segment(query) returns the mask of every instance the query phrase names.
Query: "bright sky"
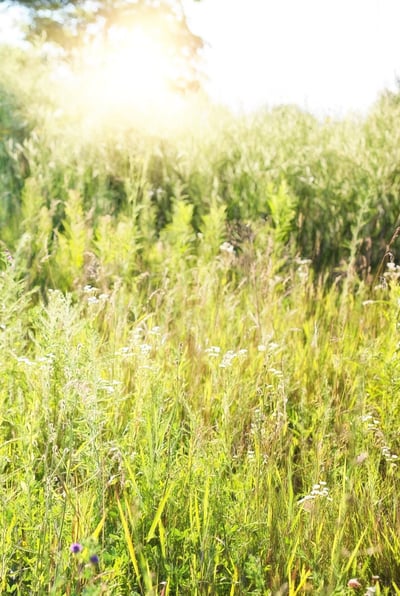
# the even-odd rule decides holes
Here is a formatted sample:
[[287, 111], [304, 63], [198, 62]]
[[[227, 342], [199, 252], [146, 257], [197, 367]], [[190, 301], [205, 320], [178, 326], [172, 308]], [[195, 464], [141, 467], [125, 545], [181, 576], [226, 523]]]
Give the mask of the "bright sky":
[[375, 100], [379, 92], [385, 88], [395, 88], [396, 75], [400, 75], [400, 0], [203, 0], [199, 2], [184, 0], [184, 4], [192, 29], [209, 42], [206, 57], [212, 95], [224, 103], [249, 109], [260, 105], [282, 103], [296, 103], [318, 113], [342, 113], [346, 111], [365, 111]]
[[[191, 28], [206, 40], [205, 62], [209, 78], [209, 90], [214, 98], [235, 108], [242, 107], [247, 110], [262, 105], [270, 106], [279, 103], [295, 103], [317, 113], [342, 113], [349, 110], [364, 111], [373, 103], [379, 92], [385, 88], [395, 88], [396, 75], [400, 76], [400, 37], [398, 30], [400, 19], [400, 0], [200, 0], [182, 0]], [[10, 20], [0, 16], [0, 41], [16, 40]]]

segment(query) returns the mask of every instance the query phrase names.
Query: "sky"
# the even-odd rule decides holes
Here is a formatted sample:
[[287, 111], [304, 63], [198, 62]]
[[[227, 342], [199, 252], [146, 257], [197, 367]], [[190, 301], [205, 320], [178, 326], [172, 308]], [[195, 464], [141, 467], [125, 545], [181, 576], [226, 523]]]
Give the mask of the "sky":
[[396, 89], [396, 76], [400, 76], [400, 0], [203, 0], [199, 2], [184, 0], [184, 6], [192, 29], [209, 43], [205, 53], [206, 67], [209, 74], [209, 88], [213, 97], [236, 108], [250, 109], [265, 105], [270, 106], [281, 103], [295, 103], [313, 112], [327, 114], [342, 114], [350, 111], [365, 113], [384, 88]]
[[[396, 76], [400, 76], [400, 37], [398, 30], [400, 19], [400, 0], [200, 0], [182, 0], [191, 29], [205, 39], [204, 67], [208, 77], [208, 90], [213, 98], [235, 109], [249, 110], [262, 106], [271, 106], [282, 103], [294, 103], [318, 114], [343, 114], [349, 111], [365, 113], [384, 88], [396, 89]], [[0, 8], [0, 41], [15, 40], [11, 20], [2, 18]]]

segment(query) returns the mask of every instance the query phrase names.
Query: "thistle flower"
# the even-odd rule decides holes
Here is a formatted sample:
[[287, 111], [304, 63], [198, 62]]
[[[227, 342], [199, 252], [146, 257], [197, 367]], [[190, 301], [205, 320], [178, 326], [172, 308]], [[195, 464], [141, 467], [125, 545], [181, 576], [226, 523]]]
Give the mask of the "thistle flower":
[[92, 554], [89, 559], [90, 563], [92, 563], [94, 565], [98, 565], [99, 563], [99, 558], [97, 554]]
[[70, 546], [70, 552], [74, 554], [77, 554], [83, 551], [83, 547], [80, 543], [76, 542]]

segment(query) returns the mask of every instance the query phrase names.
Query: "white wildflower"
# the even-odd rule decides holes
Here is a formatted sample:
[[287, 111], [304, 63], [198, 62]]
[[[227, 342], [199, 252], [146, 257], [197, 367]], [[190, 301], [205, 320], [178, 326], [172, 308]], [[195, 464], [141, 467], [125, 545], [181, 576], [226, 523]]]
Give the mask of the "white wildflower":
[[217, 357], [220, 353], [221, 352], [221, 348], [217, 346], [210, 346], [210, 347], [205, 349], [204, 352], [210, 356], [213, 357]]
[[234, 247], [231, 243], [227, 242], [225, 242], [219, 246], [221, 252], [224, 252], [228, 254], [234, 254], [235, 250], [234, 251]]
[[300, 505], [308, 501], [314, 501], [317, 499], [325, 499], [332, 502], [332, 498], [330, 497], [329, 490], [325, 481], [321, 481], [314, 484], [309, 494], [308, 494], [299, 500], [298, 503]]

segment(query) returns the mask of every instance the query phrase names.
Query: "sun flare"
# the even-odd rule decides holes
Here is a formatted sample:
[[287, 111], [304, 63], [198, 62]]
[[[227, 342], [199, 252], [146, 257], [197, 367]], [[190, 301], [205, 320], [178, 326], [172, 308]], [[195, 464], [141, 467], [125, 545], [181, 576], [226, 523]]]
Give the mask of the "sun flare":
[[94, 47], [88, 50], [94, 69], [93, 73], [94, 79], [91, 83], [94, 87], [98, 85], [103, 92], [107, 103], [126, 101], [135, 105], [154, 100], [159, 100], [168, 90], [167, 83], [168, 77], [173, 76], [172, 64], [169, 60], [161, 45], [142, 29], [138, 28], [130, 31], [122, 30], [113, 30], [103, 47]]
[[151, 119], [153, 122], [162, 118], [176, 117], [182, 107], [182, 100], [171, 87], [171, 82], [179, 78], [179, 73], [174, 58], [174, 49], [154, 37], [140, 26], [131, 29], [115, 28], [110, 30], [106, 39], [97, 40], [85, 46], [79, 54], [79, 67], [75, 70], [74, 83], [73, 104], [89, 121], [102, 120], [125, 122], [141, 119]]

